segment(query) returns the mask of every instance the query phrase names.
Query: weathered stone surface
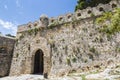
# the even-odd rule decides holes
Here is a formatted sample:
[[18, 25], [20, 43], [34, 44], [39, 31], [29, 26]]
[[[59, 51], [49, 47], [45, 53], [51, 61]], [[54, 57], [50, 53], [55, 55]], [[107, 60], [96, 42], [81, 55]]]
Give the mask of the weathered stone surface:
[[[32, 73], [32, 69], [34, 65], [33, 62], [34, 61], [33, 58], [37, 50], [40, 49], [43, 51], [44, 55], [44, 73], [47, 73], [52, 76], [61, 76], [67, 74], [71, 71], [73, 70], [78, 71], [76, 70], [83, 71], [87, 71], [93, 69], [103, 69], [107, 66], [111, 64], [115, 64], [120, 62], [120, 55], [118, 51], [116, 51], [117, 46], [120, 46], [120, 33], [115, 34], [112, 38], [112, 40], [108, 40], [107, 36], [105, 34], [99, 33], [99, 31], [95, 29], [100, 28], [100, 26], [93, 24], [94, 22], [93, 18], [89, 18], [91, 19], [85, 19], [78, 22], [78, 24], [69, 23], [66, 27], [63, 23], [63, 25], [56, 26], [55, 28], [51, 29], [47, 29], [38, 31], [36, 35], [34, 31], [32, 34], [29, 34], [29, 32], [19, 33], [17, 34], [21, 34], [25, 37], [21, 38], [19, 38], [17, 43], [16, 44], [12, 64], [10, 75], [22, 74], [27, 73]], [[29, 61], [25, 60], [29, 57]], [[26, 68], [26, 69], [23, 68], [27, 67]]]
[[118, 68], [115, 64], [115, 66], [113, 65], [112, 65], [107, 68], [102, 72], [95, 74], [90, 74], [85, 77], [86, 79], [87, 80], [119, 80], [120, 78], [120, 63]]
[[[71, 73], [69, 72], [85, 72], [91, 70], [98, 70], [105, 69], [108, 65], [120, 63], [120, 53], [118, 49], [120, 49], [120, 33], [117, 33], [110, 38], [105, 34], [98, 31], [101, 27], [102, 26], [96, 24], [95, 22], [96, 18], [97, 17], [103, 13], [104, 12], [98, 11], [101, 6], [104, 8], [108, 9], [108, 5], [112, 11], [112, 9], [109, 4], [105, 5], [100, 4], [97, 8], [90, 9], [91, 11], [92, 9], [94, 13], [96, 12], [95, 16], [91, 16], [84, 11], [83, 13], [86, 13], [76, 17], [77, 13], [70, 17], [72, 18], [70, 19], [74, 21], [67, 21], [65, 16], [61, 16], [57, 19], [52, 21], [53, 24], [47, 26], [49, 24], [47, 19], [46, 17], [41, 17], [41, 21], [39, 26], [36, 26], [31, 23], [31, 26], [22, 26], [18, 28], [17, 38], [17, 42], [16, 42], [14, 54], [10, 71], [10, 75], [30, 74], [34, 72], [34, 63], [35, 55], [37, 50], [41, 50], [43, 52], [44, 56], [43, 55], [44, 61], [44, 70], [43, 74], [48, 74], [48, 76], [54, 76], [52, 77], [61, 76]], [[116, 3], [117, 6], [120, 3]], [[41, 26], [46, 25], [46, 27]]]
[[[20, 80], [119, 80], [120, 78], [119, 72], [120, 68], [120, 64], [116, 64], [118, 65], [111, 65], [109, 66], [104, 70], [100, 72], [93, 70], [86, 72], [78, 73], [74, 72], [69, 74], [70, 75], [66, 75], [61, 77], [54, 77], [56, 78], [52, 77], [48, 79], [46, 79], [42, 76], [44, 75], [35, 75], [27, 74], [18, 76], [14, 76], [8, 77], [0, 78], [0, 80], [17, 80], [15, 79]], [[118, 73], [112, 74], [111, 75], [111, 71], [112, 73], [116, 72]]]
[[9, 73], [10, 68], [11, 64], [11, 63], [13, 52], [14, 47], [15, 39], [10, 38], [6, 37], [0, 36], [0, 77], [7, 76]]

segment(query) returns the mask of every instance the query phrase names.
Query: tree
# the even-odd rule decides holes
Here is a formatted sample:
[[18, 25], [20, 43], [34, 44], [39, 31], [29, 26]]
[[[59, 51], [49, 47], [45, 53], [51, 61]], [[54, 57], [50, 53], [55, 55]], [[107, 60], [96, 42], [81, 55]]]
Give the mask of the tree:
[[106, 4], [110, 2], [112, 0], [78, 0], [77, 3], [76, 8], [75, 6], [75, 11], [76, 11], [80, 9], [80, 10], [84, 9], [88, 7], [94, 7], [98, 5], [99, 3]]
[[16, 37], [10, 34], [6, 34], [6, 36], [10, 37], [14, 37], [12, 38]]

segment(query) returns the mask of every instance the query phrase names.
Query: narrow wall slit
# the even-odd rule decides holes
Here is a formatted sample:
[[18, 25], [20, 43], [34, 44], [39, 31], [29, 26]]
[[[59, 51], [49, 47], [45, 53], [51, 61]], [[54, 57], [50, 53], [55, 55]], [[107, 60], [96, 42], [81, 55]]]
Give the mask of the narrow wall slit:
[[37, 50], [34, 57], [34, 69], [33, 74], [43, 74], [44, 68], [44, 63], [43, 54], [42, 50]]

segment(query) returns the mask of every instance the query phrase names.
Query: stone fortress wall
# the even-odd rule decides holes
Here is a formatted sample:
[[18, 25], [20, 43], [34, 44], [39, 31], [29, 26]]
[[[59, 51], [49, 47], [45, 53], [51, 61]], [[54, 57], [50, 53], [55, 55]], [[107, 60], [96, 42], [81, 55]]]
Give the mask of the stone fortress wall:
[[[120, 7], [119, 2], [120, 4], [120, 1], [118, 0], [114, 0], [112, 1], [108, 4], [100, 4], [96, 7], [91, 8], [91, 7], [86, 8], [88, 9], [79, 10], [74, 13], [70, 13], [63, 15], [59, 16], [55, 18], [54, 17], [50, 18], [48, 22], [49, 22], [48, 27], [52, 25], [57, 25], [62, 24], [76, 20], [79, 20], [92, 17], [93, 13], [95, 15], [93, 16], [98, 16], [102, 15], [103, 11], [104, 12], [112, 11], [115, 7]], [[26, 24], [18, 26], [18, 33], [21, 32], [26, 31], [32, 29], [34, 29], [36, 25], [37, 28], [38, 26], [41, 27], [45, 26], [41, 24], [43, 23], [39, 20], [36, 20], [36, 21], [32, 23], [33, 22], [28, 22], [30, 23]]]
[[95, 21], [96, 17], [99, 17], [103, 12], [112, 11], [116, 8], [114, 7], [120, 7], [120, 1], [118, 0], [113, 0], [108, 4], [99, 4], [97, 7], [89, 8], [75, 12], [74, 14], [70, 13], [64, 16], [60, 16], [57, 18], [50, 18], [50, 19], [45, 16], [41, 16], [39, 20], [32, 23], [31, 22], [27, 24], [21, 25], [18, 28], [17, 36], [17, 40], [14, 51], [14, 54], [10, 71], [10, 75], [31, 74], [34, 72], [34, 68], [35, 64], [34, 63], [35, 55], [37, 50], [41, 50], [43, 53], [44, 62], [43, 67], [44, 67], [43, 74], [47, 74], [50, 76], [61, 76], [69, 73], [73, 71], [80, 72], [91, 70], [97, 70], [104, 69], [109, 65], [114, 63], [115, 64], [120, 63], [120, 53], [118, 49], [120, 49], [120, 33], [116, 33], [112, 38], [108, 38], [106, 34], [100, 33], [99, 30], [101, 26], [96, 24]]
[[13, 54], [14, 45], [15, 41], [15, 39], [3, 36], [0, 35], [0, 77], [6, 76], [9, 75], [10, 65], [11, 67], [11, 62]]

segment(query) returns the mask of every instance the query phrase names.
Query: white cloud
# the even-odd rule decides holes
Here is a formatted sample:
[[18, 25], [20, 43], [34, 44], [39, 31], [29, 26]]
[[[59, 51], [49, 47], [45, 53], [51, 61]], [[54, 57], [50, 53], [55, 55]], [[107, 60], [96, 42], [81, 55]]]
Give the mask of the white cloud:
[[1, 19], [0, 20], [0, 26], [4, 28], [12, 31], [12, 35], [13, 33], [15, 36], [17, 29], [17, 25], [11, 22], [5, 21]]
[[16, 0], [16, 6], [20, 8], [21, 7], [23, 6], [20, 4], [20, 0]]
[[8, 9], [8, 6], [6, 5], [3, 6], [5, 7], [3, 8]]

